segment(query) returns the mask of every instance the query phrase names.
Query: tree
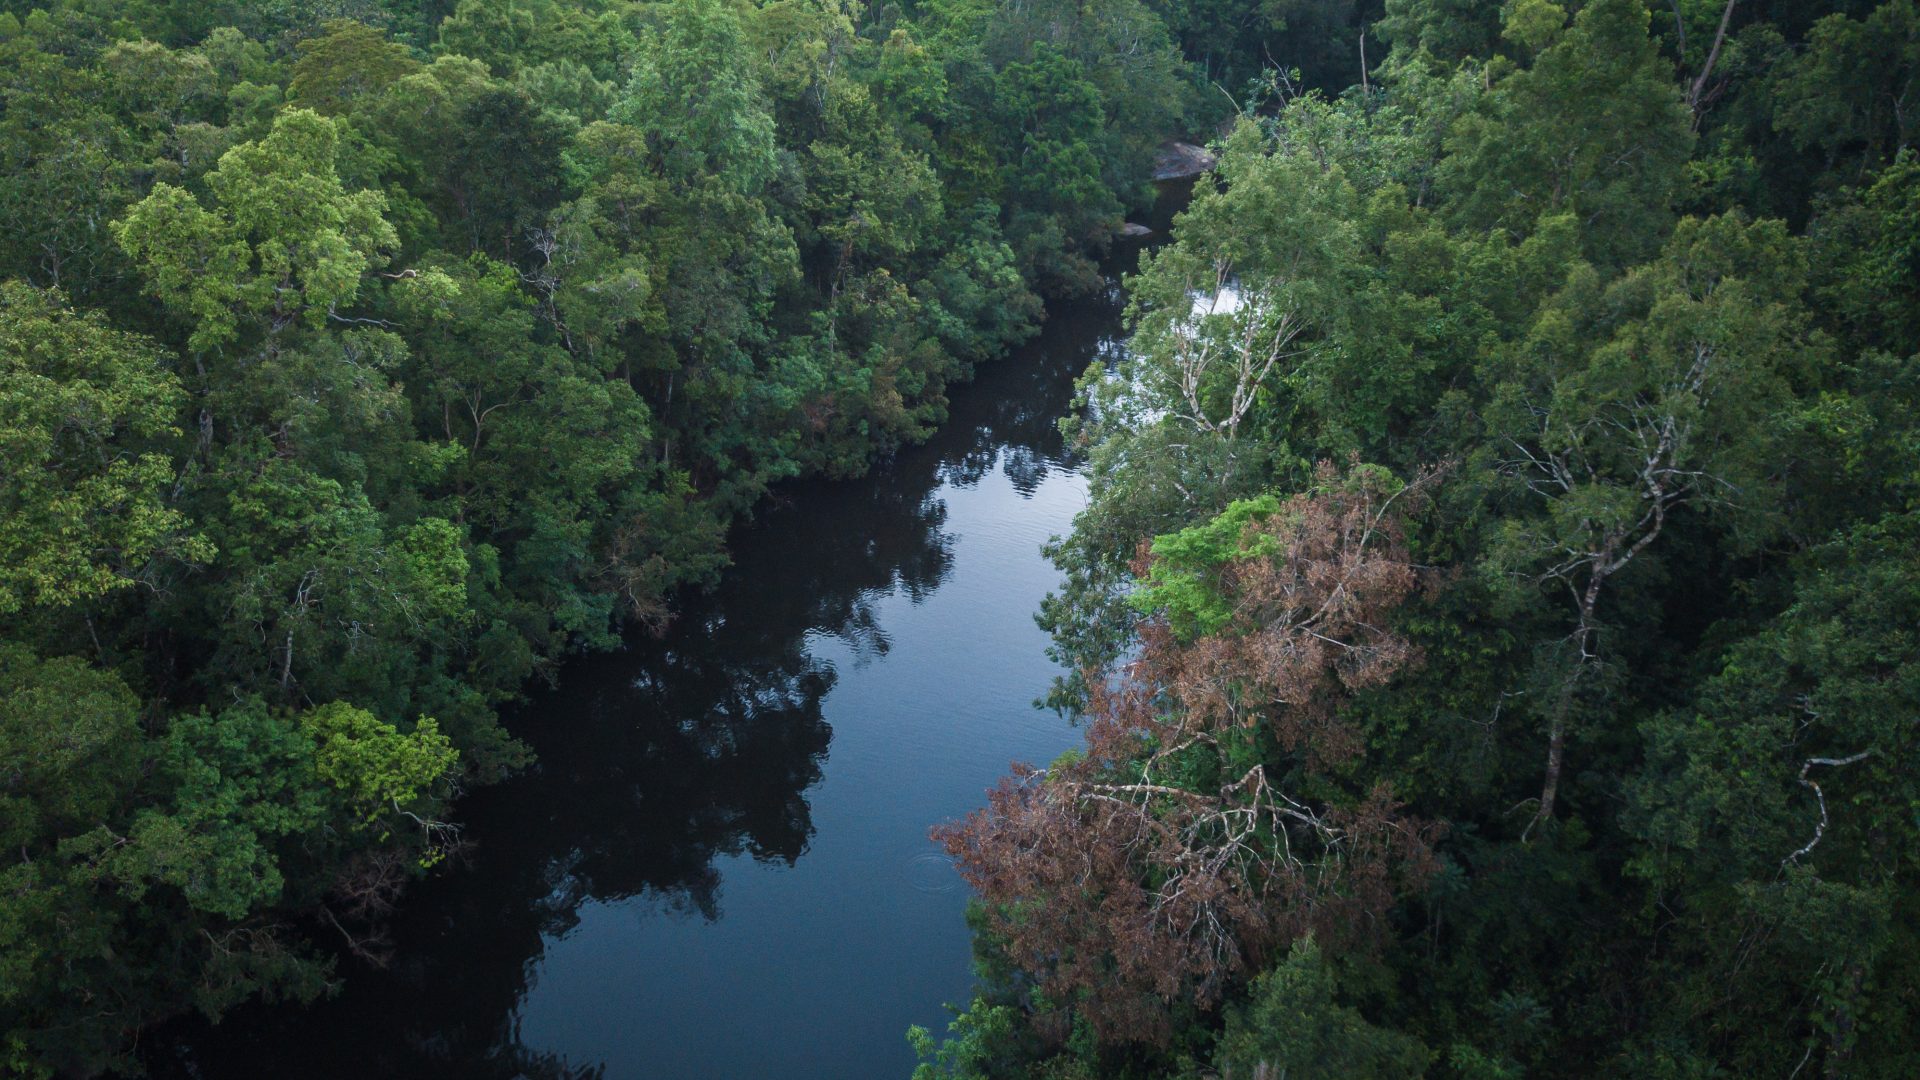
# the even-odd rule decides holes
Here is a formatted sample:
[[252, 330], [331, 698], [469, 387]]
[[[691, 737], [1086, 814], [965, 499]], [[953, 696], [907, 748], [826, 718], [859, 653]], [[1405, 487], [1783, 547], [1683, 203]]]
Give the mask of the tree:
[[105, 941], [102, 909], [112, 903], [68, 885], [59, 849], [106, 819], [118, 819], [140, 771], [139, 700], [119, 678], [71, 657], [42, 659], [18, 645], [0, 644], [0, 789], [0, 836], [9, 856], [0, 871], [0, 1048], [0, 1061], [28, 1076], [52, 1074], [46, 1063], [64, 1049], [60, 1027], [79, 1029], [70, 1037], [92, 1055], [100, 1056], [100, 1026], [111, 1033], [126, 1021], [113, 1002], [97, 1001], [90, 1010], [73, 1007], [98, 971]]
[[1182, 243], [1145, 260], [1132, 302], [1138, 314], [1135, 392], [1152, 400], [1177, 402], [1177, 418], [1198, 431], [1232, 441], [1262, 396], [1276, 395], [1307, 366], [1309, 356], [1347, 314], [1342, 307], [1344, 278], [1359, 255], [1350, 188], [1338, 168], [1326, 168], [1304, 154], [1268, 151], [1258, 127], [1244, 122], [1229, 141], [1218, 173], [1224, 186], [1203, 185], [1180, 221]]
[[289, 99], [298, 105], [331, 117], [351, 110], [363, 98], [380, 93], [399, 80], [420, 70], [422, 65], [412, 58], [405, 46], [388, 40], [382, 32], [361, 22], [341, 19], [327, 22], [324, 34], [301, 41], [288, 88]]
[[138, 699], [117, 676], [93, 669], [75, 657], [42, 660], [18, 645], [0, 645], [0, 758], [9, 771], [0, 791], [0, 841], [8, 852], [48, 853], [59, 840], [81, 833], [98, 821], [115, 815], [139, 766]]
[[1648, 33], [1649, 12], [1642, 0], [1596, 0], [1583, 4], [1563, 29], [1561, 7], [1544, 0], [1508, 6], [1507, 35], [1533, 56], [1531, 65], [1501, 77], [1478, 109], [1461, 118], [1451, 133], [1437, 183], [1450, 212], [1462, 228], [1499, 228], [1524, 236], [1542, 216], [1575, 213], [1590, 257], [1605, 266], [1620, 266], [1651, 254], [1668, 219], [1664, 211], [1679, 188], [1693, 141], [1690, 113]]
[[1861, 171], [1887, 160], [1900, 150], [1912, 148], [1916, 128], [1916, 95], [1920, 80], [1920, 9], [1910, 0], [1888, 0], [1857, 19], [1839, 11], [1826, 15], [1810, 30], [1805, 51], [1784, 65], [1776, 91], [1778, 103], [1774, 121], [1778, 129], [1798, 144], [1820, 148], [1831, 161], [1842, 157], [1857, 160]]
[[55, 607], [91, 601], [141, 581], [151, 560], [164, 556], [203, 561], [213, 553], [204, 540], [189, 535], [186, 519], [169, 499], [176, 468], [164, 449], [183, 397], [164, 353], [150, 341], [111, 329], [100, 316], [71, 310], [59, 295], [12, 282], [0, 284], [0, 466], [9, 478], [0, 498], [0, 615], [35, 606]]
[[1253, 982], [1246, 1006], [1230, 1011], [1218, 1058], [1224, 1080], [1274, 1078], [1317, 1080], [1360, 1078], [1413, 1080], [1426, 1074], [1429, 1058], [1426, 1048], [1410, 1036], [1370, 1024], [1357, 1010], [1339, 1003], [1336, 980], [1317, 942], [1309, 936], [1295, 942], [1282, 962]]
[[222, 460], [229, 473], [218, 478], [226, 506], [214, 534], [223, 548], [222, 577], [206, 599], [227, 614], [209, 636], [213, 651], [198, 675], [210, 688], [257, 692], [282, 705], [350, 696], [395, 712], [407, 708], [422, 664], [439, 650], [458, 647], [468, 628], [467, 580], [470, 568], [460, 528], [432, 516], [406, 525], [387, 523], [359, 489], [319, 476], [297, 463], [283, 461], [258, 442], [239, 446]]
[[1906, 357], [1920, 351], [1920, 153], [1906, 151], [1845, 198], [1826, 208], [1809, 230], [1818, 300], [1831, 312], [1852, 343]]
[[461, 56], [443, 55], [422, 71], [397, 81], [355, 117], [356, 130], [365, 130], [379, 153], [373, 160], [394, 196], [395, 219], [405, 223], [405, 248], [412, 252], [432, 245], [460, 254], [484, 251], [507, 260], [522, 252], [522, 239], [564, 198], [562, 155], [578, 124], [572, 117], [540, 106], [524, 87], [491, 77], [484, 63]]
[[1210, 1007], [1233, 979], [1260, 969], [1269, 950], [1309, 934], [1344, 943], [1358, 941], [1403, 888], [1430, 873], [1430, 827], [1403, 818], [1386, 787], [1345, 791], [1334, 775], [1364, 753], [1356, 732], [1341, 721], [1337, 706], [1346, 695], [1381, 684], [1414, 658], [1406, 640], [1385, 628], [1386, 617], [1415, 587], [1397, 504], [1405, 490], [1378, 470], [1358, 466], [1343, 477], [1327, 465], [1313, 493], [1238, 503], [1211, 523], [1157, 539], [1143, 562], [1138, 606], [1163, 613], [1143, 631], [1141, 655], [1118, 672], [1090, 679], [1086, 753], [1066, 755], [1044, 772], [1021, 767], [990, 794], [988, 809], [936, 832], [988, 906], [990, 926], [1016, 968], [1033, 973], [1047, 1002], [1083, 1014], [1103, 1041], [1164, 1041], [1170, 1034], [1167, 1006], [1184, 998]]
[[432, 833], [433, 823], [424, 822], [416, 813], [453, 771], [459, 756], [431, 718], [421, 718], [408, 734], [364, 711], [336, 701], [301, 714], [299, 727], [314, 742], [314, 766], [318, 777], [333, 789], [357, 827], [368, 828], [398, 816], [408, 817]]
[[1495, 54], [1500, 32], [1500, 11], [1494, 7], [1469, 0], [1386, 0], [1378, 32], [1399, 51], [1424, 54], [1428, 59], [1448, 63], [1457, 63], [1474, 58], [1486, 59]]
[[774, 128], [737, 14], [718, 0], [697, 0], [668, 7], [661, 27], [640, 37], [631, 76], [622, 99], [613, 107], [609, 118], [643, 130], [664, 174], [675, 184], [690, 185], [704, 177], [731, 191], [753, 195], [772, 179], [777, 168]]
[[1541, 504], [1545, 514], [1510, 517], [1502, 523], [1487, 565], [1496, 572], [1521, 575], [1522, 586], [1565, 590], [1576, 614], [1571, 634], [1547, 653], [1535, 705], [1548, 727], [1548, 755], [1535, 823], [1553, 819], [1567, 737], [1586, 682], [1599, 671], [1600, 601], [1609, 582], [1642, 555], [1683, 505], [1721, 506], [1761, 529], [1770, 505], [1769, 433], [1790, 407], [1792, 380], [1811, 344], [1796, 299], [1795, 249], [1779, 222], [1684, 221], [1660, 259], [1601, 290], [1591, 270], [1575, 269], [1563, 294], [1543, 307], [1488, 409], [1497, 472]]
[[516, 0], [460, 0], [453, 12], [440, 22], [437, 32], [439, 49], [445, 53], [477, 59], [504, 74], [514, 66], [518, 58], [525, 54], [535, 35], [535, 15], [529, 6]]
[[1629, 790], [1628, 825], [1643, 842], [1629, 865], [1685, 923], [1686, 955], [1671, 962], [1673, 996], [1682, 1003], [1717, 997], [1738, 1021], [1726, 1034], [1730, 1064], [1797, 1059], [1823, 1060], [1825, 1075], [1843, 1075], [1910, 1052], [1889, 1029], [1866, 1021], [1867, 1015], [1912, 1016], [1912, 1007], [1882, 996], [1913, 976], [1909, 883], [1920, 858], [1920, 826], [1908, 810], [1920, 795], [1911, 771], [1920, 670], [1913, 662], [1920, 576], [1915, 515], [1907, 511], [1858, 525], [1802, 557], [1790, 605], [1727, 648], [1688, 704], [1651, 718], [1641, 726], [1650, 764]]
[[158, 297], [193, 324], [187, 339], [190, 350], [205, 352], [236, 343], [243, 333], [270, 338], [298, 323], [317, 328], [357, 299], [365, 273], [383, 265], [398, 236], [381, 215], [387, 203], [376, 191], [347, 192], [334, 167], [339, 134], [333, 122], [311, 111], [293, 108], [277, 118], [268, 137], [230, 149], [205, 180], [214, 200], [211, 210], [188, 191], [162, 182], [114, 227], [121, 244], [141, 268]]
[[136, 812], [124, 840], [108, 847], [100, 857], [102, 876], [118, 882], [136, 896], [160, 884], [178, 890], [192, 909], [237, 920], [283, 901], [286, 882], [282, 861], [298, 861], [298, 853], [285, 848], [310, 840], [329, 819], [325, 791], [314, 774], [314, 745], [286, 718], [254, 699], [212, 715], [203, 713], [175, 718], [161, 751], [161, 770], [171, 783], [169, 802]]
[[294, 955], [268, 927], [243, 921], [281, 896], [285, 866], [311, 856], [325, 807], [311, 770], [312, 744], [256, 704], [241, 705], [217, 717], [181, 717], [158, 746], [143, 740], [138, 719], [142, 704], [118, 677], [71, 657], [43, 659], [7, 644], [0, 651], [0, 755], [9, 773], [0, 793], [10, 857], [0, 874], [0, 1032], [11, 1055], [23, 1055], [29, 1075], [129, 1067], [121, 1051], [125, 1037], [158, 1012], [191, 1001], [213, 1014], [262, 987], [310, 1000], [323, 986], [323, 967]]

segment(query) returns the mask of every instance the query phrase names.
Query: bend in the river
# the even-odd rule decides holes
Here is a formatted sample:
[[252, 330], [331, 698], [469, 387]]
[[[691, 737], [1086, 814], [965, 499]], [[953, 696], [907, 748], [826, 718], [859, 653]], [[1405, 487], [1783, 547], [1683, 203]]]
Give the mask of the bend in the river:
[[556, 690], [537, 694], [511, 725], [540, 754], [538, 766], [461, 804], [473, 848], [465, 864], [413, 889], [392, 921], [391, 965], [379, 971], [345, 960], [345, 993], [309, 1008], [250, 1004], [216, 1027], [184, 1022], [148, 1050], [157, 1074], [202, 1077], [781, 1077], [796, 1080], [903, 1076], [913, 1067], [903, 1031], [915, 1022], [938, 1030], [972, 987], [962, 882], [927, 836], [930, 825], [967, 813], [1013, 760], [1044, 762], [1079, 741], [1067, 721], [1032, 706], [1055, 673], [1031, 615], [1058, 577], [1039, 549], [1084, 506], [1084, 483], [1057, 430], [1080, 372], [1120, 341], [1118, 287], [1105, 296], [1054, 308], [1040, 336], [953, 391], [951, 419], [936, 435], [857, 481], [787, 485], [734, 540], [735, 565], [715, 592], [693, 601], [667, 637], [569, 663]]

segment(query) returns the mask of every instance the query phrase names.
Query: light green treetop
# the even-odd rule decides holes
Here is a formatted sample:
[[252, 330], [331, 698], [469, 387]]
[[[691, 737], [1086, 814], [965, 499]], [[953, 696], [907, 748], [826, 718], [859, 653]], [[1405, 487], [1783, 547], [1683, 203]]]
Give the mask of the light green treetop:
[[334, 166], [340, 136], [333, 122], [309, 110], [292, 109], [278, 117], [267, 137], [229, 149], [205, 180], [214, 197], [210, 208], [186, 190], [162, 183], [113, 227], [123, 247], [140, 267], [156, 293], [171, 309], [194, 322], [188, 345], [204, 351], [232, 343], [248, 328], [272, 335], [299, 321], [316, 326], [357, 298], [363, 274], [385, 263], [383, 252], [398, 244], [396, 232], [383, 216], [387, 201], [378, 191], [347, 192]]
[[0, 615], [31, 605], [61, 605], [87, 600], [133, 584], [145, 563], [166, 550], [194, 560], [212, 556], [204, 541], [184, 537], [185, 518], [168, 505], [167, 492], [175, 474], [171, 460], [150, 447], [173, 432], [172, 421], [182, 393], [160, 350], [144, 339], [108, 328], [103, 318], [66, 309], [60, 295], [9, 282], [0, 286], [0, 470], [8, 478], [0, 488]]

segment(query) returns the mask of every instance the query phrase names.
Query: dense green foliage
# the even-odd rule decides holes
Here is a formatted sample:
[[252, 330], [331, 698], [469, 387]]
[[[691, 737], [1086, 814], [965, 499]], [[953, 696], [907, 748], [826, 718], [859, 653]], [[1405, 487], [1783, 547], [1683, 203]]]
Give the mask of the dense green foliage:
[[988, 809], [943, 834], [984, 897], [975, 913], [984, 988], [943, 1043], [916, 1031], [925, 1077], [1920, 1075], [1920, 769], [1920, 159], [1920, 10], [1912, 0], [906, 0], [895, 6], [811, 0], [0, 0], [0, 952], [0, 1075], [127, 1072], [138, 1031], [180, 1011], [325, 992], [338, 954], [379, 954], [379, 917], [405, 883], [460, 844], [454, 796], [527, 763], [496, 711], [566, 656], [669, 621], [675, 594], [723, 571], [725, 530], [784, 477], [852, 475], [943, 422], [947, 387], [1033, 331], [1042, 298], [1103, 288], [1097, 262], [1166, 136], [1219, 134], [1220, 166], [1133, 282], [1129, 357], [1086, 379], [1091, 505], [1053, 552], [1068, 581], [1040, 616], [1075, 672], [1050, 699], [1088, 722], [1089, 750], [1002, 784]]
[[459, 843], [452, 797], [527, 762], [495, 711], [568, 655], [668, 621], [676, 591], [710, 582], [726, 563], [723, 534], [782, 477], [853, 474], [944, 420], [947, 386], [1034, 331], [1041, 298], [1102, 286], [1093, 263], [1145, 186], [1157, 141], [1184, 132], [1195, 88], [1163, 23], [1137, 0], [1012, 5], [946, 0], [881, 10], [826, 0], [326, 0], [25, 0], [0, 10], [0, 720], [0, 1074], [83, 1075], [135, 1067], [127, 1051], [140, 1028], [190, 1007], [215, 1015], [248, 995], [311, 997], [334, 979], [332, 953], [379, 953], [378, 917], [406, 881]]
[[[1131, 285], [1135, 332], [1128, 360], [1087, 376], [1092, 504], [1054, 554], [1069, 580], [1041, 616], [1077, 674], [1051, 699], [1087, 720], [1090, 750], [1004, 784], [988, 809], [943, 834], [984, 897], [975, 922], [988, 988], [922, 1068], [922, 1076], [1910, 1076], [1920, 1073], [1920, 682], [1920, 380], [1920, 171], [1912, 147], [1920, 26], [1912, 0], [1795, 3], [1617, 0], [1388, 0], [1373, 31], [1390, 44], [1362, 85], [1259, 102], [1225, 139], [1220, 167]], [[1325, 463], [1395, 473], [1421, 493], [1321, 544], [1314, 523], [1344, 514]], [[1420, 577], [1413, 593], [1375, 592], [1369, 620], [1331, 618], [1376, 573], [1399, 567]], [[1432, 840], [1397, 857], [1368, 851], [1359, 821]], [[1373, 865], [1400, 869], [1389, 909], [1375, 906]], [[1115, 983], [1135, 985], [1117, 1024]], [[1383, 678], [1348, 678], [1391, 660]]]

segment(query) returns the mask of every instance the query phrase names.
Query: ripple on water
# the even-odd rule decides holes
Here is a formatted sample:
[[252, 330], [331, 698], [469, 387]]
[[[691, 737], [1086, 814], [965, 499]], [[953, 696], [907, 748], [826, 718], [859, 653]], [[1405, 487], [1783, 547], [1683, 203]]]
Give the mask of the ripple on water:
[[962, 883], [953, 860], [944, 854], [936, 852], [922, 852], [907, 860], [904, 871], [908, 883], [917, 890], [929, 893], [946, 893], [955, 891]]

